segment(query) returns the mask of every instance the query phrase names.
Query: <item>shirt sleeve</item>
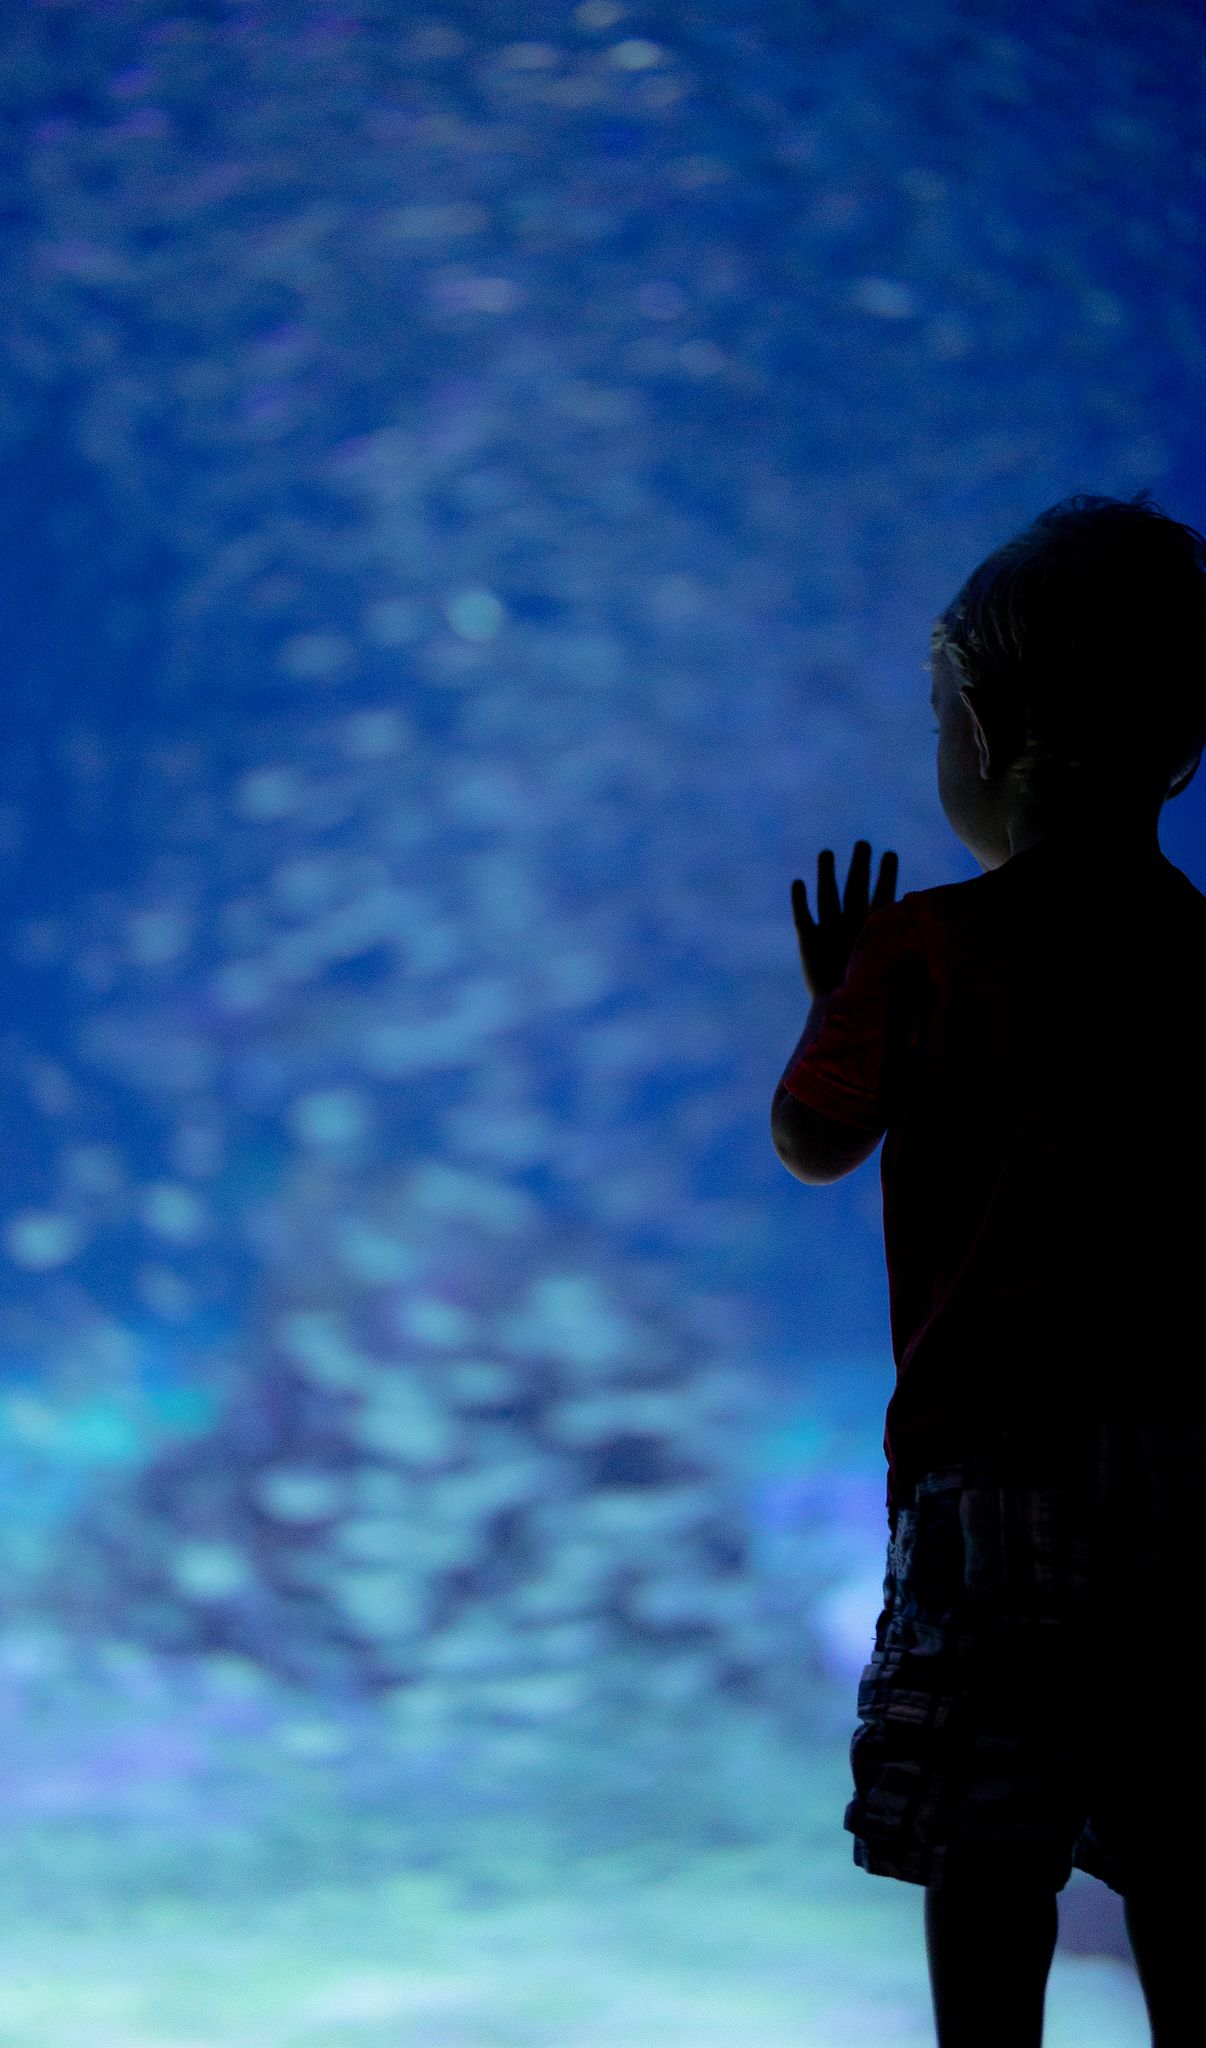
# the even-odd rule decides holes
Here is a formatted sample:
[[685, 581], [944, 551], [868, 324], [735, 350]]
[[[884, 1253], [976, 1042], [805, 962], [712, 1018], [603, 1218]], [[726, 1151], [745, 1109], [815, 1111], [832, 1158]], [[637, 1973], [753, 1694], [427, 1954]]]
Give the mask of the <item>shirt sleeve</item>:
[[784, 1088], [807, 1106], [862, 1130], [881, 1132], [887, 1129], [908, 1082], [912, 1054], [920, 1040], [928, 985], [925, 955], [911, 914], [904, 900], [871, 911], [857, 938], [842, 981], [828, 1003], [820, 1031], [783, 1078]]

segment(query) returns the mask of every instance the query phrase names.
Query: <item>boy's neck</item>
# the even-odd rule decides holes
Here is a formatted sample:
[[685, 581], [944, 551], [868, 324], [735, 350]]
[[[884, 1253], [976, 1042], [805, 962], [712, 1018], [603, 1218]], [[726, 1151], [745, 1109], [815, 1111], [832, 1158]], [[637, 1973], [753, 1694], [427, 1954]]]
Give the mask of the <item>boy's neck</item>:
[[1014, 854], [1040, 846], [1076, 849], [1110, 858], [1119, 852], [1159, 854], [1159, 810], [1123, 813], [1087, 809], [1052, 814], [1024, 813], [1005, 820], [1010, 859]]

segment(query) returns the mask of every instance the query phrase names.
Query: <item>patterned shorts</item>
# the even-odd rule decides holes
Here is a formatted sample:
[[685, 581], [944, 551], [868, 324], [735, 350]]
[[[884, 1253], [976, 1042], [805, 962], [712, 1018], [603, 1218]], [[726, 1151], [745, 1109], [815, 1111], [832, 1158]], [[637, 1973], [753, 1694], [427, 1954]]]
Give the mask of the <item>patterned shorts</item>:
[[1142, 1884], [1174, 1882], [1200, 1858], [1202, 1783], [1184, 1768], [1189, 1736], [1197, 1727], [1196, 1696], [1186, 1681], [1201, 1593], [1199, 1515], [1206, 1492], [1206, 1421], [1175, 1425], [1113, 1422], [1092, 1425], [1073, 1463], [1037, 1470], [1033, 1459], [979, 1459], [929, 1472], [897, 1503], [871, 1660], [861, 1675], [850, 1757], [855, 1793], [844, 1814], [859, 1868], [918, 1884], [1026, 1882], [1061, 1891], [1075, 1865], [1123, 1895]]

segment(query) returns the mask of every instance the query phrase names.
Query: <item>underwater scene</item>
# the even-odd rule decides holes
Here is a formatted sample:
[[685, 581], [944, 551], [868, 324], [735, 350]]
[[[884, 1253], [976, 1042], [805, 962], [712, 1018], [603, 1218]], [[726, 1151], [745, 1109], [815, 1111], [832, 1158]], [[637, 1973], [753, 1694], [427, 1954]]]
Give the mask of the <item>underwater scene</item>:
[[[28, 0], [0, 18], [3, 101], [0, 848], [0, 1721], [0, 2048], [914, 2048], [933, 2040], [919, 1888], [857, 1870], [843, 1825], [856, 1697], [881, 1602], [886, 1534], [883, 1415], [893, 1384], [877, 1155], [832, 1187], [794, 1180], [771, 1145], [770, 1100], [808, 1014], [788, 891], [824, 847], [897, 849], [900, 894], [977, 874], [939, 806], [925, 668], [931, 623], [982, 555], [1067, 493], [1150, 490], [1173, 517], [1206, 527], [1206, 22], [1196, 4], [934, 0], [896, 11], [855, 0], [450, 0], [425, 11], [380, 0]], [[1138, 2048], [1150, 2038], [1117, 1894], [1077, 1871], [1064, 1892], [1047, 2008], [1048, 2048]], [[1166, 855], [1206, 889], [1206, 785], [1193, 785], [1160, 822]], [[1126, 1025], [1103, 961], [1102, 1031]]]

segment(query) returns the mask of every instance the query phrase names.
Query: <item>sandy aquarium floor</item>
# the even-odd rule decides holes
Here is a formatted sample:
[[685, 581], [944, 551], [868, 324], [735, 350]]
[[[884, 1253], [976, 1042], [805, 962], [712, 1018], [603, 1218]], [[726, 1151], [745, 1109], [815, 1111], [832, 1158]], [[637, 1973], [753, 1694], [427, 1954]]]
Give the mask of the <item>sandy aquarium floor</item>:
[[[753, 1887], [728, 1858], [685, 1879], [657, 1882], [616, 1868], [548, 1898], [467, 1909], [433, 1881], [399, 1880], [368, 1891], [321, 1889], [257, 1901], [253, 1909], [162, 1900], [82, 1929], [10, 1922], [0, 1937], [0, 2042], [10, 2048], [271, 2048], [716, 2048], [730, 2043], [759, 2048], [917, 2048], [934, 2040], [922, 1963], [921, 1894], [837, 1879], [824, 1896], [804, 1882], [798, 1898]], [[1046, 2048], [1146, 2048], [1149, 2036], [1134, 1974], [1121, 1961], [1056, 1954], [1048, 1995]]]
[[[807, 1767], [808, 1824], [791, 1842], [702, 1849], [685, 1858], [666, 1842], [593, 1849], [556, 1868], [540, 1829], [514, 1814], [482, 1820], [461, 1856], [444, 1855], [428, 1868], [350, 1850], [342, 1870], [340, 1844], [327, 1836], [321, 1876], [286, 1858], [259, 1876], [202, 1847], [192, 1870], [153, 1833], [46, 1823], [5, 1843], [0, 1921], [0, 2048], [534, 2048], [923, 2048], [934, 2041], [924, 1961], [921, 1889], [869, 1877], [854, 1867], [835, 1812], [844, 1762], [836, 1751]], [[1049, 1985], [1046, 2048], [1147, 2048], [1149, 2036], [1135, 1972], [1121, 1957], [1072, 1953], [1063, 1943], [1098, 1887], [1077, 1875], [1061, 1900], [1061, 1940]]]

